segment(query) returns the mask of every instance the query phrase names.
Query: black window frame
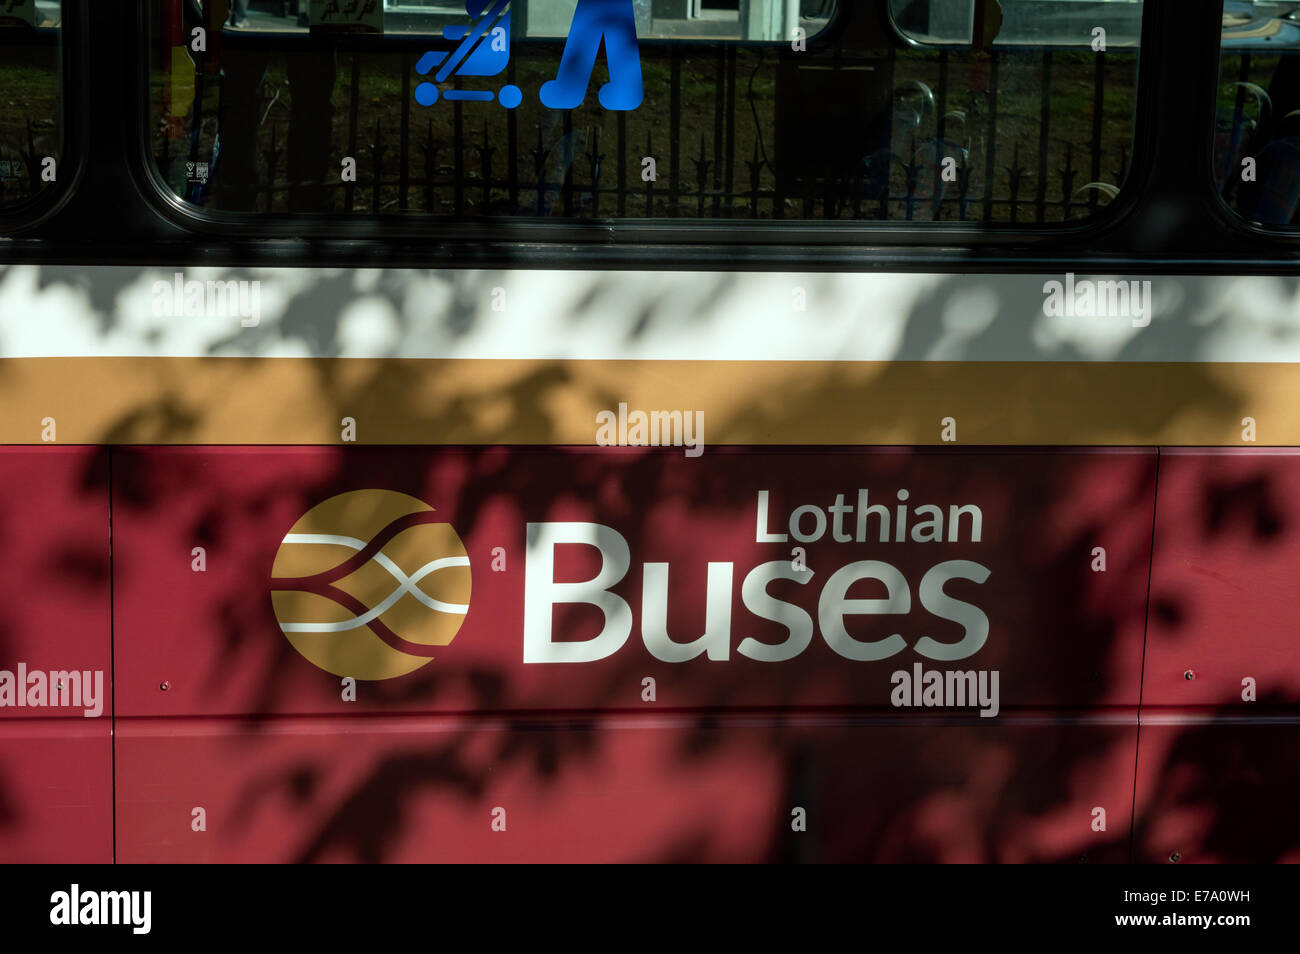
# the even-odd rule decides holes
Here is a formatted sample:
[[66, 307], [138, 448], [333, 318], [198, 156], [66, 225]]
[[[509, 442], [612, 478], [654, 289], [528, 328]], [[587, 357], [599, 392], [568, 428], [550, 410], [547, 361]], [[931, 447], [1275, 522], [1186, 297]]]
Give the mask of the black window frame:
[[849, 224], [848, 229], [803, 228], [787, 220], [758, 238], [735, 221], [674, 220], [667, 229], [635, 224], [559, 223], [528, 233], [500, 219], [488, 236], [451, 235], [444, 224], [436, 233], [401, 223], [360, 230], [344, 219], [312, 235], [295, 227], [212, 229], [161, 194], [149, 175], [146, 109], [148, 67], [142, 0], [63, 0], [66, 137], [58, 200], [48, 192], [40, 211], [26, 210], [0, 239], [0, 264], [187, 265], [341, 267], [644, 269], [747, 271], [894, 271], [1062, 274], [1066, 272], [1253, 275], [1300, 275], [1300, 236], [1248, 226], [1219, 200], [1213, 182], [1214, 134], [1222, 27], [1220, 3], [1145, 3], [1131, 172], [1103, 221], [1091, 220], [1073, 230], [958, 230], [944, 223], [937, 232], [905, 223]]

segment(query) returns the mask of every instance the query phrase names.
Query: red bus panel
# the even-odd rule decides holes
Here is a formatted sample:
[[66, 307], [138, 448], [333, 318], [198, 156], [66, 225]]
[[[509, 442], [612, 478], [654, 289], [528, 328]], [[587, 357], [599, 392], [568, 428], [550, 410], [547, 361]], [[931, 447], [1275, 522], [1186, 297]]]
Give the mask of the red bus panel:
[[37, 448], [0, 447], [0, 589], [7, 597], [0, 615], [0, 862], [108, 862], [112, 860], [112, 703], [110, 621], [109, 477], [107, 450], [53, 446]]
[[[1154, 452], [716, 449], [691, 459], [679, 449], [448, 448], [147, 448], [115, 454], [114, 519], [118, 683], [118, 827], [123, 860], [571, 860], [820, 858], [834, 860], [1124, 860], [1127, 856], [1155, 468]], [[349, 689], [346, 667], [377, 667]]]
[[438, 716], [293, 717], [262, 725], [228, 720], [126, 720], [118, 740], [120, 858], [123, 862], [756, 861], [1122, 862], [1128, 860], [1135, 727], [1130, 720], [1085, 725], [1047, 718], [926, 725], [895, 719], [613, 714], [560, 722], [526, 719], [509, 722]]

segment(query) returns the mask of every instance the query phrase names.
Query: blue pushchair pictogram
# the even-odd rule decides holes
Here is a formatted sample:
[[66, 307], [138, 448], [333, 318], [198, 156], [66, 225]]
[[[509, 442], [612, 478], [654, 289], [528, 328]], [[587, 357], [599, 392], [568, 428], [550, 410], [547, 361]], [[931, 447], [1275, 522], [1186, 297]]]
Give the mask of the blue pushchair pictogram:
[[433, 82], [420, 83], [414, 93], [417, 103], [431, 107], [440, 97], [449, 101], [491, 101], [496, 98], [504, 108], [515, 109], [522, 101], [522, 91], [512, 83], [502, 87], [498, 93], [488, 90], [446, 90], [440, 93], [437, 85], [454, 75], [476, 77], [498, 76], [509, 65], [511, 25], [510, 0], [466, 0], [467, 14], [476, 21], [469, 25], [445, 26], [442, 32], [444, 39], [460, 42], [452, 52], [432, 51], [424, 54], [416, 64], [418, 75], [427, 75], [437, 67]]

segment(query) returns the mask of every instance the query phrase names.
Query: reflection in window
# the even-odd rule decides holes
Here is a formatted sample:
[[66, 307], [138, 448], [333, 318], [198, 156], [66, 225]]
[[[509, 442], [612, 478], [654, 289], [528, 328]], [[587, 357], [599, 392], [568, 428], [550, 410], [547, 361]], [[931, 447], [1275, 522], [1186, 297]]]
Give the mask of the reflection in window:
[[636, 20], [644, 98], [634, 110], [602, 109], [598, 91], [609, 79], [602, 53], [579, 108], [549, 109], [541, 102], [543, 84], [555, 79], [578, 0], [513, 0], [507, 54], [497, 65], [438, 79], [436, 97], [421, 89], [460, 47], [442, 27], [482, 22], [502, 0], [481, 0], [456, 17], [451, 0], [436, 4], [440, 20], [425, 19], [424, 44], [389, 27], [416, 2], [388, 3], [383, 37], [364, 45], [309, 30], [286, 4], [250, 2], [247, 29], [227, 30], [229, 5], [204, 4], [217, 25], [207, 52], [192, 54], [182, 43], [186, 25], [168, 0], [154, 0], [154, 149], [161, 174], [174, 192], [204, 210], [241, 213], [428, 214], [454, 220], [507, 217], [571, 220], [677, 218], [762, 220], [925, 221], [1038, 224], [1086, 219], [1112, 200], [1127, 175], [1134, 120], [1137, 50], [1132, 45], [1097, 54], [1085, 41], [1062, 46], [915, 47], [894, 32], [882, 0], [593, 0], [630, 5]]
[[60, 22], [59, 3], [36, 0], [0, 0], [0, 210], [27, 203], [50, 185], [49, 178], [56, 174], [60, 145], [61, 100], [58, 31]]
[[[986, 16], [997, 21], [992, 41], [1000, 45], [1030, 45], [1075, 46], [1091, 44], [1098, 29], [1103, 31], [1109, 48], [1138, 45], [1140, 39], [1144, 0], [986, 0]], [[919, 42], [937, 44], [967, 44], [972, 42], [979, 0], [889, 0], [891, 13], [900, 30]]]

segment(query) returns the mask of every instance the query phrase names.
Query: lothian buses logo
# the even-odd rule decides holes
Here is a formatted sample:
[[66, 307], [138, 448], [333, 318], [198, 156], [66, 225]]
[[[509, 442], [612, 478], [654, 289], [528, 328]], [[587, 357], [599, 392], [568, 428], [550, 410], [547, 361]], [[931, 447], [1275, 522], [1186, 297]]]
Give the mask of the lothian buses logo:
[[271, 585], [273, 609], [282, 630], [295, 649], [316, 666], [335, 675], [363, 680], [380, 680], [405, 675], [429, 663], [457, 634], [468, 610], [471, 586], [470, 562], [458, 533], [427, 504], [403, 493], [374, 489], [342, 493], [315, 506], [295, 523], [283, 538], [273, 566]]
[[[836, 493], [832, 503], [789, 504], [788, 518], [774, 517], [771, 490], [757, 491], [753, 543], [775, 558], [760, 561], [752, 548], [728, 561], [725, 550], [710, 554], [705, 581], [702, 636], [669, 631], [669, 563], [646, 561], [636, 570], [629, 540], [614, 526], [584, 521], [528, 522], [522, 593], [522, 664], [593, 664], [621, 652], [637, 630], [647, 654], [664, 663], [721, 662], [738, 657], [761, 663], [786, 663], [810, 649], [817, 634], [830, 652], [854, 664], [896, 660], [889, 697], [895, 707], [978, 708], [984, 718], [1000, 712], [1000, 672], [948, 667], [979, 654], [990, 634], [990, 620], [981, 607], [963, 598], [991, 577], [991, 569], [974, 559], [944, 559], [947, 544], [969, 548], [984, 541], [984, 514], [977, 504], [914, 502], [909, 488], [898, 488], [882, 502], [866, 487], [855, 494]], [[284, 535], [271, 573], [272, 606], [284, 634], [297, 651], [325, 672], [361, 680], [383, 680], [405, 675], [425, 665], [456, 637], [470, 606], [470, 562], [458, 534], [428, 504], [400, 492], [373, 489], [337, 495], [312, 508]], [[934, 549], [935, 561], [917, 578], [884, 557], [893, 545]], [[587, 623], [557, 619], [556, 607], [583, 604], [604, 617], [597, 632]], [[748, 635], [756, 618], [786, 630], [776, 642]], [[574, 552], [586, 549], [588, 570], [572, 580]], [[817, 571], [807, 566], [804, 545], [818, 545]], [[489, 613], [503, 612], [502, 590], [498, 587]], [[889, 622], [871, 626], [861, 617], [890, 616]], [[622, 585], [628, 577], [640, 575], [641, 587]], [[869, 583], [878, 595], [853, 593]], [[739, 606], [750, 618], [732, 619]], [[768, 590], [780, 583], [782, 597]], [[513, 627], [493, 625], [498, 634]]]

